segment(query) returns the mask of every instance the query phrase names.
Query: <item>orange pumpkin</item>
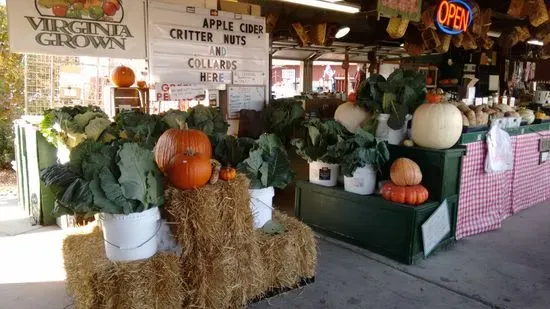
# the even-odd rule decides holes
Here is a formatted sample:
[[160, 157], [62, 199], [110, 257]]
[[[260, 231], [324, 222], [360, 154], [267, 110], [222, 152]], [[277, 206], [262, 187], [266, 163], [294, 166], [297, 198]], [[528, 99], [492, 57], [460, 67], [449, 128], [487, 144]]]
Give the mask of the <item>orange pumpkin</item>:
[[229, 181], [235, 179], [237, 176], [237, 170], [231, 167], [225, 167], [221, 169], [220, 173], [220, 177], [222, 180]]
[[417, 185], [421, 183], [422, 179], [422, 174], [418, 164], [411, 160], [406, 158], [399, 158], [392, 163], [390, 170], [390, 177], [393, 183], [399, 186], [408, 186]]
[[199, 188], [207, 184], [211, 178], [212, 170], [210, 158], [190, 153], [181, 153], [172, 158], [167, 172], [168, 178], [173, 185], [181, 189], [192, 189]]
[[113, 84], [117, 87], [130, 87], [134, 84], [135, 80], [135, 75], [132, 69], [128, 67], [124, 66], [120, 66], [116, 68], [112, 72], [111, 76], [111, 80]]
[[182, 153], [190, 153], [210, 159], [212, 155], [212, 147], [208, 136], [200, 130], [189, 130], [185, 129], [181, 130], [177, 129], [169, 129], [161, 135], [154, 150], [155, 160], [160, 170], [163, 172], [167, 169], [171, 159], [177, 154]]
[[141, 80], [137, 82], [137, 84], [138, 88], [143, 89], [143, 88], [147, 88], [147, 84], [146, 81]]
[[383, 186], [382, 191], [382, 197], [386, 200], [398, 203], [412, 205], [419, 205], [423, 203], [428, 199], [429, 195], [428, 191], [425, 187], [421, 185], [407, 186], [400, 186], [396, 185], [391, 182], [389, 182]]

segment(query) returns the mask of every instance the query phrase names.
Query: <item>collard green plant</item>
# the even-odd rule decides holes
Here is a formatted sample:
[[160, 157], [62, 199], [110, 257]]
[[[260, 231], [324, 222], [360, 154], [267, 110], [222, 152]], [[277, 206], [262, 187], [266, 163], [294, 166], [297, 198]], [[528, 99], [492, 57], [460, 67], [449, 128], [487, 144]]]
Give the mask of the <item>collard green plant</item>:
[[390, 114], [388, 125], [391, 129], [398, 130], [402, 128], [406, 120], [406, 114], [413, 114], [417, 107], [423, 103], [427, 92], [425, 78], [423, 74], [414, 70], [406, 70], [400, 69], [395, 71], [389, 76], [387, 80], [383, 102], [383, 110]]
[[361, 168], [370, 165], [374, 169], [378, 169], [386, 163], [389, 159], [389, 152], [385, 143], [386, 142], [377, 142], [375, 136], [363, 130], [358, 130], [355, 135], [347, 139], [343, 140], [335, 145], [329, 147], [329, 151], [339, 158], [339, 163], [345, 176], [351, 177], [357, 168]]
[[304, 125], [306, 132], [305, 137], [292, 140], [292, 145], [296, 147], [296, 153], [305, 160], [309, 162], [320, 161], [327, 163], [338, 163], [339, 158], [329, 151], [329, 147], [333, 146], [351, 136], [351, 133], [344, 128], [341, 124], [334, 120], [329, 120], [323, 121], [316, 119], [312, 119], [305, 122]]
[[198, 105], [188, 110], [187, 114], [186, 123], [190, 129], [196, 129], [202, 131], [208, 135], [212, 135], [218, 133], [228, 134], [227, 133], [229, 125], [225, 120], [224, 116], [220, 109], [216, 107], [207, 107], [200, 105]]
[[302, 106], [302, 103], [293, 99], [286, 98], [271, 101], [266, 107], [264, 116], [266, 120], [268, 133], [272, 133], [278, 136], [282, 141], [284, 145], [292, 138], [293, 134], [297, 131], [304, 120], [305, 112]]
[[258, 140], [255, 146], [250, 150], [248, 158], [238, 165], [238, 170], [246, 175], [250, 180], [250, 189], [261, 189], [271, 187], [282, 189], [286, 187], [291, 182], [294, 177], [287, 154], [280, 140], [276, 135], [270, 134], [264, 134]]
[[255, 146], [256, 142], [254, 139], [248, 138], [239, 138], [229, 135], [221, 134], [217, 134], [210, 137], [214, 152], [214, 158], [220, 162], [224, 166], [229, 166], [236, 167], [246, 159], [249, 157], [250, 150]]
[[117, 214], [126, 214], [143, 211], [155, 207], [159, 207], [164, 203], [163, 178], [154, 161], [153, 152], [135, 143], [114, 143], [107, 146], [89, 139], [76, 146], [71, 153], [71, 161], [65, 165], [57, 164], [49, 167], [41, 171], [41, 179], [54, 192], [57, 202], [54, 211], [54, 215], [73, 214], [92, 215], [98, 212]]
[[162, 117], [158, 115], [150, 115], [142, 112], [134, 111], [124, 111], [115, 116], [115, 124], [112, 131], [107, 132], [115, 135], [117, 140], [119, 139], [126, 141], [135, 142], [148, 149], [153, 149], [160, 136], [169, 128], [163, 121]]

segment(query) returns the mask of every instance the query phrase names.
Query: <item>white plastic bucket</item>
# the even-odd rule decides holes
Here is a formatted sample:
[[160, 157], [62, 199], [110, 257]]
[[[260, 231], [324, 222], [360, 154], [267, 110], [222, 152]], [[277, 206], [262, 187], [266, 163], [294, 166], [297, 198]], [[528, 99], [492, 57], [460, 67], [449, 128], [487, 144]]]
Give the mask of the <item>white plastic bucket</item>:
[[344, 176], [344, 187], [345, 191], [346, 191], [361, 195], [369, 195], [375, 193], [376, 183], [376, 171], [370, 166], [364, 166], [366, 167], [356, 169], [352, 177]]
[[389, 114], [379, 114], [377, 118], [377, 122], [378, 122], [376, 130], [376, 136], [377, 140], [381, 141], [385, 141], [388, 139], [389, 129], [387, 122], [389, 120], [390, 116]]
[[106, 255], [109, 260], [116, 261], [131, 261], [145, 259], [149, 258], [157, 253], [157, 235], [160, 228], [160, 213], [158, 207], [155, 207], [140, 213], [134, 213], [127, 215], [101, 213], [101, 217]]
[[319, 161], [309, 162], [309, 180], [311, 183], [318, 184], [323, 186], [332, 187], [337, 185], [337, 181], [339, 172], [339, 164], [330, 164], [323, 162]]
[[261, 189], [249, 189], [250, 197], [250, 207], [253, 215], [254, 223], [254, 228], [257, 229], [262, 228], [266, 223], [272, 219], [273, 207], [272, 208], [274, 193], [274, 188], [272, 187]]
[[402, 143], [406, 136], [407, 131], [408, 123], [412, 117], [411, 115], [407, 115], [406, 118], [405, 122], [403, 126], [400, 130], [394, 130], [388, 127], [388, 133], [387, 140], [389, 144], [394, 145], [399, 145]]

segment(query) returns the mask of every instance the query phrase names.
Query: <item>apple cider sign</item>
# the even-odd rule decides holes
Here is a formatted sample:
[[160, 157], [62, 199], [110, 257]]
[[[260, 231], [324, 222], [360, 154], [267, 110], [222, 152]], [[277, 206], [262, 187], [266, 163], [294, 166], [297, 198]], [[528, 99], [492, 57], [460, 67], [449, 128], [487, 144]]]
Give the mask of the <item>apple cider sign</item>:
[[144, 0], [7, 0], [10, 44], [13, 50], [21, 52], [85, 56], [119, 57], [130, 58], [145, 58], [145, 35]]
[[436, 12], [436, 23], [441, 31], [449, 35], [456, 35], [467, 31], [471, 24], [473, 16], [471, 7], [465, 2], [461, 0], [442, 0], [439, 5]]

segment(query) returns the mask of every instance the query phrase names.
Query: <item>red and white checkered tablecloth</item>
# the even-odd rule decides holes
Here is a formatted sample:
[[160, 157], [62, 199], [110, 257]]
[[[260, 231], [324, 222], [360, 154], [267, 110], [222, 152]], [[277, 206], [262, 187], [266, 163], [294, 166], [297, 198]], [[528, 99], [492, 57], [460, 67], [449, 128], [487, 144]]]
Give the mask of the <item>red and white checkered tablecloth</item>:
[[514, 174], [512, 186], [512, 210], [514, 214], [546, 200], [550, 197], [550, 162], [539, 164], [540, 157], [539, 148], [539, 140], [543, 137], [550, 137], [549, 131], [542, 132], [518, 136], [515, 154], [514, 167]]
[[539, 140], [543, 137], [550, 137], [550, 131], [528, 134], [512, 137], [512, 146], [514, 150], [514, 166], [512, 171], [501, 173], [492, 173], [488, 174], [484, 171], [487, 149], [485, 141], [476, 142], [466, 145], [467, 151], [463, 159], [458, 212], [456, 238], [459, 239], [476, 234], [500, 228], [502, 221], [514, 214], [550, 198], [550, 160], [539, 165]]
[[[511, 196], [510, 191], [512, 185], [513, 171], [501, 173], [485, 173], [485, 162], [487, 149], [485, 140], [465, 145], [467, 148], [466, 154], [463, 158], [457, 224], [456, 238], [459, 239], [472, 235], [500, 228], [502, 220], [511, 212]], [[516, 138], [512, 136], [512, 145], [515, 149]]]

